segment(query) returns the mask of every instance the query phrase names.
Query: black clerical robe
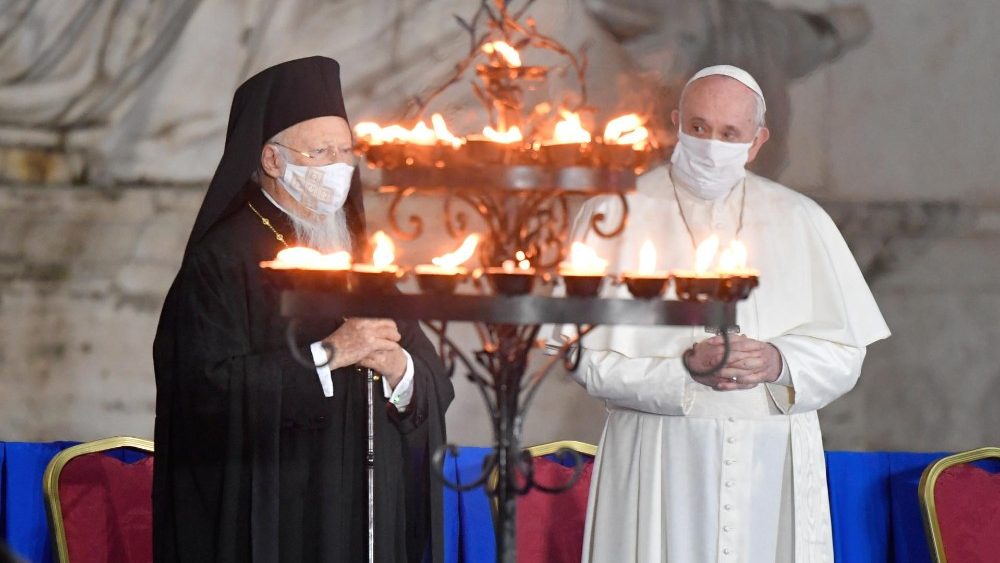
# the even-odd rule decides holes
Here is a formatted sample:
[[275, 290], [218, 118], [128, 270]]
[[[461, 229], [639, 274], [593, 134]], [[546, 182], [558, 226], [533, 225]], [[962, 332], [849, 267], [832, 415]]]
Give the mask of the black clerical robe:
[[[154, 485], [155, 551], [156, 561], [354, 562], [367, 560], [367, 385], [361, 369], [350, 367], [333, 371], [334, 396], [325, 398], [315, 369], [294, 362], [286, 343], [287, 320], [279, 315], [279, 291], [259, 268], [259, 261], [272, 259], [283, 246], [245, 204], [190, 247], [164, 307], [154, 349], [157, 386], [156, 448]], [[375, 468], [376, 560], [382, 562], [420, 561], [429, 550], [434, 561], [442, 561], [441, 490], [428, 468], [431, 451], [444, 442], [444, 412], [454, 393], [433, 348], [416, 324], [399, 322], [402, 344], [414, 360], [414, 396], [402, 415], [384, 399], [381, 382], [375, 386]], [[256, 186], [248, 185], [247, 198], [289, 239], [294, 231], [285, 216], [264, 198]], [[332, 321], [303, 327], [296, 336], [302, 356], [310, 358], [309, 344], [330, 334], [339, 324]]]

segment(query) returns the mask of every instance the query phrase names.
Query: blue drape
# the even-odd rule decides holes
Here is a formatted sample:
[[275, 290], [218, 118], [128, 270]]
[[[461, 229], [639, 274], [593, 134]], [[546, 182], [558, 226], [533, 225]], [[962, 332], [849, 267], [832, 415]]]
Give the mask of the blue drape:
[[[917, 487], [921, 473], [926, 466], [947, 454], [942, 453], [875, 452], [827, 452], [826, 456], [836, 560], [854, 563], [922, 563], [930, 561], [920, 513]], [[42, 491], [42, 476], [48, 463], [57, 453], [76, 442], [29, 443], [0, 442], [0, 536], [17, 555], [32, 563], [47, 563], [53, 559]], [[494, 561], [496, 548], [489, 500], [481, 488], [459, 493], [446, 488], [444, 492], [446, 559], [449, 563], [474, 563]], [[473, 482], [479, 474], [489, 448], [466, 447], [460, 449], [459, 456], [446, 456], [444, 471], [450, 481], [466, 484]], [[119, 450], [113, 455], [129, 463], [143, 455], [129, 450]], [[987, 462], [981, 465], [996, 471], [1000, 462]]]
[[[464, 492], [457, 492], [445, 487], [445, 532], [457, 534], [446, 539], [447, 546], [445, 561], [449, 563], [474, 563], [495, 561], [496, 547], [490, 504], [483, 487]], [[449, 479], [458, 484], [469, 484], [474, 482], [481, 472], [484, 459], [492, 450], [488, 448], [462, 447], [457, 457], [449, 455], [446, 459], [446, 469], [451, 472], [446, 474]]]
[[2, 444], [4, 453], [0, 462], [0, 505], [3, 511], [0, 526], [3, 531], [3, 537], [11, 551], [27, 561], [34, 563], [47, 563], [53, 560], [53, 555], [42, 487], [42, 478], [49, 461], [61, 450], [76, 444], [76, 442], [59, 441], [46, 443], [28, 443], [10, 442]]

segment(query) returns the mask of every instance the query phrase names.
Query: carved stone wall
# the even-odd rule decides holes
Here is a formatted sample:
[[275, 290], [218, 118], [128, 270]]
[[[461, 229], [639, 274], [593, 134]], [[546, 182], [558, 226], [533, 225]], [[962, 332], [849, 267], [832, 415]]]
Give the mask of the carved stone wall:
[[[275, 61], [320, 52], [339, 58], [345, 66], [350, 109], [359, 117], [393, 114], [413, 88], [444, 76], [465, 39], [449, 17], [468, 10], [468, 3], [455, 1], [377, 0], [384, 20], [372, 20], [372, 2], [266, 2], [243, 0], [132, 3], [120, 14], [130, 26], [110, 28], [111, 15], [89, 6], [91, 28], [66, 33], [67, 41], [125, 33], [102, 51], [114, 55], [103, 68], [83, 65], [72, 74], [44, 61], [35, 69], [31, 47], [58, 40], [60, 28], [10, 17], [32, 3], [56, 18], [66, 3], [52, 0], [0, 2], [0, 196], [0, 440], [88, 439], [115, 434], [151, 435], [154, 394], [150, 350], [161, 301], [176, 271], [187, 233], [222, 147], [222, 132], [232, 90], [242, 77]], [[820, 413], [828, 448], [960, 449], [997, 441], [999, 370], [995, 352], [1000, 314], [1000, 189], [1000, 167], [990, 132], [1000, 129], [1000, 85], [995, 80], [1000, 43], [990, 27], [1000, 16], [1000, 4], [990, 0], [951, 3], [928, 0], [867, 1], [874, 29], [868, 44], [788, 85], [787, 165], [778, 180], [816, 196], [837, 221], [864, 268], [894, 336], [871, 347], [859, 387]], [[554, 373], [542, 389], [527, 420], [527, 442], [572, 438], [596, 442], [605, 416], [603, 407], [562, 374]], [[616, 102], [621, 72], [670, 64], [687, 69], [693, 59], [664, 49], [660, 57], [636, 57], [643, 48], [591, 43], [592, 80], [616, 86], [593, 94], [601, 104]], [[539, 23], [561, 22], [571, 45], [612, 39], [612, 32], [589, 14], [600, 1], [539, 3]], [[449, 413], [451, 438], [461, 443], [486, 443], [488, 428], [478, 397], [465, 381], [455, 381], [459, 396]], [[705, 35], [685, 38], [684, 31], [702, 29], [691, 8], [727, 2], [678, 1], [666, 22], [677, 27], [679, 45], [695, 49]], [[86, 77], [56, 92], [67, 95], [60, 106], [6, 87], [67, 76]], [[152, 68], [142, 81], [123, 91], [100, 82], [130, 68]], [[183, 22], [183, 30], [158, 62], [139, 56], [165, 48], [148, 39]], [[840, 3], [829, 0], [780, 0], [774, 6], [825, 12]], [[384, 203], [373, 199], [368, 204], [373, 226], [378, 228]], [[89, 87], [120, 100], [106, 112]], [[31, 41], [10, 42], [12, 25], [24, 26]], [[58, 106], [61, 120], [39, 119], [39, 112]], [[464, 95], [442, 101], [452, 109], [467, 103]], [[66, 120], [83, 114], [102, 116], [95, 120]], [[414, 253], [433, 251], [425, 246], [409, 248]]]

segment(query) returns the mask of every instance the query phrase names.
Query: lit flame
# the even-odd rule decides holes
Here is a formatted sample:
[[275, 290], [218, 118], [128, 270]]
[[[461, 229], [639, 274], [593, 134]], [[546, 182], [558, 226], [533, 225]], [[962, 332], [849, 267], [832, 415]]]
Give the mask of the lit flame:
[[378, 135], [379, 140], [383, 143], [402, 142], [404, 143], [409, 141], [410, 137], [410, 130], [398, 124], [394, 124], [386, 127], [381, 130]]
[[363, 140], [373, 144], [381, 142], [381, 137], [382, 127], [376, 123], [372, 122], [363, 122], [356, 124], [354, 129], [355, 135], [359, 140]]
[[747, 251], [745, 246], [740, 240], [733, 240], [728, 248], [721, 253], [719, 260], [718, 271], [721, 273], [739, 273], [746, 270], [747, 256]]
[[527, 270], [531, 269], [530, 262], [523, 251], [519, 250], [515, 252], [515, 257], [517, 261], [517, 267], [522, 270]]
[[651, 240], [647, 239], [640, 248], [638, 269], [640, 274], [651, 274], [655, 273], [656, 263], [656, 250]]
[[375, 233], [372, 238], [374, 245], [372, 260], [373, 265], [379, 268], [386, 268], [392, 265], [395, 260], [395, 246], [392, 240], [385, 232], [380, 230]]
[[643, 125], [643, 120], [635, 113], [621, 116], [610, 121], [606, 126], [602, 137], [605, 143], [610, 144], [630, 145], [637, 150], [643, 150], [646, 146], [649, 135], [648, 131]]
[[491, 55], [496, 53], [502, 57], [510, 67], [514, 68], [521, 67], [522, 63], [518, 51], [507, 43], [503, 41], [495, 41], [483, 45], [482, 50], [486, 53]]
[[502, 132], [495, 131], [491, 126], [486, 126], [483, 130], [483, 135], [489, 140], [497, 143], [506, 144], [521, 142], [523, 137], [518, 127], [514, 126], [507, 130]]
[[479, 242], [479, 234], [469, 234], [458, 249], [450, 253], [437, 257], [432, 258], [432, 263], [440, 268], [455, 269], [471, 258]]
[[605, 272], [608, 264], [607, 260], [600, 258], [594, 249], [580, 242], [573, 242], [570, 249], [568, 261], [560, 263], [560, 268], [567, 271], [590, 272], [597, 274], [601, 274]]
[[419, 121], [409, 133], [409, 137], [407, 140], [411, 143], [421, 145], [434, 145], [437, 141], [437, 137], [434, 130], [430, 129], [424, 121]]
[[695, 270], [697, 274], [702, 275], [708, 273], [714, 260], [719, 247], [719, 237], [713, 234], [697, 246], [695, 260]]
[[564, 110], [560, 110], [560, 115], [564, 119], [556, 124], [553, 138], [554, 144], [583, 143], [589, 143], [591, 140], [591, 134], [582, 126], [579, 114], [570, 112]]
[[444, 119], [440, 113], [436, 113], [432, 115], [431, 120], [434, 132], [438, 140], [444, 143], [457, 147], [461, 145], [463, 140], [453, 135], [448, 128]]
[[423, 121], [418, 122], [412, 130], [397, 124], [384, 127], [372, 122], [363, 122], [356, 125], [354, 130], [357, 138], [370, 145], [379, 145], [389, 143], [409, 143], [428, 146], [441, 142], [456, 147], [462, 144], [463, 140], [453, 135], [449, 130], [443, 117], [436, 113], [431, 117], [432, 128]]
[[314, 249], [302, 247], [293, 247], [282, 250], [277, 254], [275, 266], [282, 268], [322, 270], [345, 270], [351, 268], [351, 255], [345, 251], [340, 251], [330, 254], [322, 254]]

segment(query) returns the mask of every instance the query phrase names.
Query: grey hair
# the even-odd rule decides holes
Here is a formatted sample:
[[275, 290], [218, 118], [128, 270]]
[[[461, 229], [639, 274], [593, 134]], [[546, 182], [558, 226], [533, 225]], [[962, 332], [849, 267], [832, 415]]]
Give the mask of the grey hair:
[[[756, 102], [754, 120], [758, 128], [766, 127], [766, 118], [765, 120], [766, 105], [762, 96], [755, 91], [751, 90]], [[678, 109], [682, 104], [685, 96], [689, 88], [693, 82], [686, 84], [682, 90], [678, 104]], [[729, 79], [736, 80], [731, 78]]]

